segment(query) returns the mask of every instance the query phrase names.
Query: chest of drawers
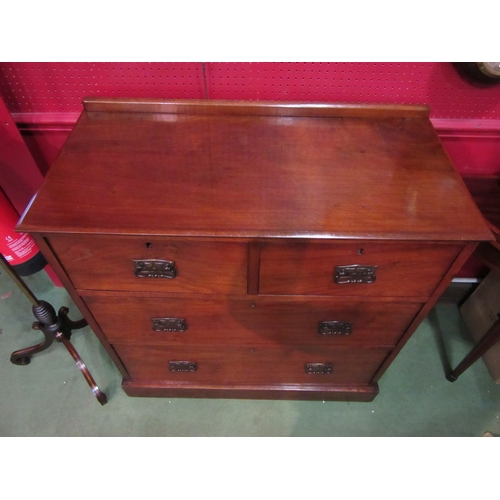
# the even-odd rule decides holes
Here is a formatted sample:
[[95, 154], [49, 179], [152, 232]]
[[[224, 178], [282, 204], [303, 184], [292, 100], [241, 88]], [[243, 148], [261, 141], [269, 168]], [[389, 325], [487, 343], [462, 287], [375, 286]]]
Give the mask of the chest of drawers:
[[82, 115], [18, 228], [31, 233], [123, 375], [123, 388], [130, 396], [275, 398], [371, 401], [378, 392], [378, 380], [479, 242], [491, 239], [491, 234], [433, 130], [426, 107], [413, 106], [147, 100], [86, 98]]

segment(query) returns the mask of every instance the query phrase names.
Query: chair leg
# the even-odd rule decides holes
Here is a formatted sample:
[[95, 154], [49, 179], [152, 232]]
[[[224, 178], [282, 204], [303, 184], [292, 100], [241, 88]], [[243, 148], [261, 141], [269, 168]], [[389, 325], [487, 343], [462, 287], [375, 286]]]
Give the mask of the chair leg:
[[455, 369], [450, 371], [446, 376], [447, 380], [454, 382], [466, 370], [500, 339], [500, 314], [498, 318], [495, 322], [458, 365]]

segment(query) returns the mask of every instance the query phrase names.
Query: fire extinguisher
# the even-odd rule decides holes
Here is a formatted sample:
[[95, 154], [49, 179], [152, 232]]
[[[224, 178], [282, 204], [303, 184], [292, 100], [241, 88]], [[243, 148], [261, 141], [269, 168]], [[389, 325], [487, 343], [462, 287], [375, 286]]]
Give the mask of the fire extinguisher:
[[1, 189], [0, 190], [0, 251], [7, 261], [20, 276], [29, 276], [43, 269], [47, 264], [47, 262], [39, 250], [34, 241], [27, 233], [15, 233], [15, 227], [19, 218], [17, 213]]

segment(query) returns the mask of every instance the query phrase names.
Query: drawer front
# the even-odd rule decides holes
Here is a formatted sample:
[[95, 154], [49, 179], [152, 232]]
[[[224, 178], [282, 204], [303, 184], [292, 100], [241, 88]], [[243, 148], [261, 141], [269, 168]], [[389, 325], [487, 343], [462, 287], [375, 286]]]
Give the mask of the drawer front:
[[177, 292], [218, 293], [246, 293], [247, 267], [247, 246], [243, 243], [214, 241], [158, 238], [152, 237], [117, 237], [106, 235], [56, 235], [50, 235], [49, 242], [73, 283], [76, 289]]
[[346, 384], [367, 384], [390, 351], [383, 349], [355, 349], [339, 348], [329, 352], [324, 349], [310, 347], [266, 348], [259, 346], [217, 348], [213, 346], [187, 347], [177, 347], [114, 345], [116, 351], [124, 363], [133, 380], [168, 381], [190, 384], [200, 383], [218, 385], [243, 384], [311, 384], [315, 385]]
[[434, 244], [406, 244], [347, 242], [289, 242], [285, 243], [266, 243], [262, 245], [260, 263], [259, 294], [270, 294], [325, 295], [336, 296], [384, 297], [428, 297], [433, 291], [462, 249], [461, 245]]
[[152, 298], [132, 296], [88, 296], [84, 299], [101, 328], [111, 343], [161, 343], [173, 345], [226, 344], [308, 344], [327, 347], [344, 345], [349, 346], [380, 345], [393, 347], [421, 307], [421, 303], [347, 301], [342, 299], [280, 300], [263, 297], [240, 299], [224, 299]]

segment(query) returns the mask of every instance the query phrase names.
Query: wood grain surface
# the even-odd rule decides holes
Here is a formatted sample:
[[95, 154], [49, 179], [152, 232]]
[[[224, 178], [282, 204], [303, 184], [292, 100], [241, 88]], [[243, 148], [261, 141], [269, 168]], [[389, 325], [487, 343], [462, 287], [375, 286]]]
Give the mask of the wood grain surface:
[[[395, 346], [401, 335], [420, 309], [422, 303], [404, 302], [381, 302], [345, 301], [326, 298], [315, 299], [303, 298], [291, 301], [274, 297], [200, 298], [149, 297], [124, 295], [116, 296], [88, 295], [84, 299], [111, 343], [165, 344], [172, 345], [218, 345], [223, 349], [230, 345], [259, 344], [281, 346], [300, 344], [327, 348], [339, 346]], [[152, 318], [183, 318], [188, 328], [183, 332], [155, 332], [152, 327]], [[350, 322], [353, 331], [348, 335], [322, 335], [318, 333], [318, 324], [323, 321], [333, 321]]]
[[[247, 293], [247, 246], [241, 242], [223, 242], [200, 240], [169, 239], [154, 237], [121, 237], [77, 234], [73, 235], [54, 234], [50, 236], [49, 243], [62, 261], [76, 288], [82, 289], [145, 291], [215, 293]], [[162, 278], [139, 278], [134, 273], [136, 259], [160, 259], [174, 262], [177, 275], [174, 279]]]
[[[229, 386], [233, 384], [303, 384], [320, 385], [349, 384], [367, 384], [390, 350], [380, 348], [366, 349], [355, 349], [341, 348], [328, 350], [310, 346], [291, 346], [279, 348], [256, 346], [232, 346], [223, 351], [214, 346], [207, 345], [202, 347], [182, 346], [168, 347], [145, 345], [114, 344], [115, 349], [127, 368], [132, 378], [152, 381], [157, 380], [181, 382], [187, 386], [191, 383], [199, 383]], [[169, 361], [187, 361], [197, 363], [198, 369], [194, 372], [170, 372]], [[304, 367], [308, 363], [323, 363], [332, 365], [332, 374], [307, 374]]]
[[[379, 296], [426, 297], [430, 295], [461, 250], [461, 245], [443, 245], [400, 243], [402, 244], [366, 242], [340, 242], [330, 243], [323, 241], [307, 242], [285, 242], [263, 244], [261, 252], [260, 277], [259, 291], [263, 294], [289, 294], [375, 297]], [[358, 283], [336, 284], [333, 279], [335, 266], [347, 265], [362, 265], [377, 266], [376, 279], [372, 284]]]
[[[298, 237], [428, 240], [481, 239], [490, 237], [477, 208], [442, 147], [425, 113], [415, 113], [413, 108], [397, 107], [396, 117], [385, 112], [388, 108], [373, 106], [368, 116], [348, 116], [356, 107], [342, 107], [346, 116], [303, 116], [306, 110], [317, 110], [317, 105], [301, 105], [301, 116], [294, 116], [296, 105], [290, 107], [291, 116], [267, 116], [273, 104], [253, 103], [251, 107], [263, 114], [247, 115], [248, 103], [227, 105], [240, 114], [175, 114], [173, 109], [163, 113], [161, 101], [157, 112], [97, 112], [90, 116], [84, 112], [60, 155], [47, 174], [46, 183], [20, 225], [22, 231], [63, 231], [191, 236]], [[96, 103], [93, 108], [107, 110], [107, 105]], [[142, 104], [129, 101], [127, 105], [141, 108]]]

